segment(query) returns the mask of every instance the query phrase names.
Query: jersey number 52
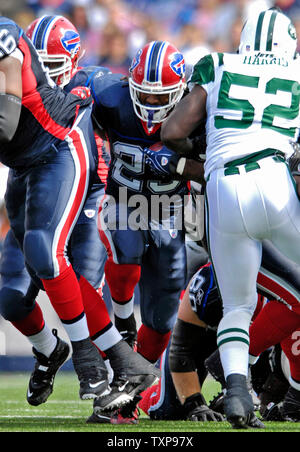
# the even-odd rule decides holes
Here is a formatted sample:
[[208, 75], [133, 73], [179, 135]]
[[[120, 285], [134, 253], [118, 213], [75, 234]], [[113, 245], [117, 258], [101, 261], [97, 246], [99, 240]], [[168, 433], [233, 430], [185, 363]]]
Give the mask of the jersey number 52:
[[[215, 126], [217, 129], [224, 128], [233, 128], [246, 129], [252, 125], [255, 117], [255, 109], [249, 100], [230, 97], [229, 92], [232, 85], [250, 88], [258, 88], [260, 79], [259, 77], [239, 74], [225, 71], [222, 78], [219, 93], [217, 107], [221, 109], [239, 111], [242, 115], [241, 119], [229, 119], [220, 114], [214, 117]], [[291, 97], [291, 101], [289, 106], [271, 104], [264, 108], [260, 121], [263, 128], [269, 128], [288, 136], [294, 137], [296, 132], [296, 127], [287, 127], [287, 121], [296, 119], [299, 114], [300, 86], [298, 82], [274, 77], [266, 83], [264, 93], [258, 91], [256, 96], [271, 94], [275, 95], [280, 91], [290, 93]], [[276, 116], [277, 124], [273, 123]]]

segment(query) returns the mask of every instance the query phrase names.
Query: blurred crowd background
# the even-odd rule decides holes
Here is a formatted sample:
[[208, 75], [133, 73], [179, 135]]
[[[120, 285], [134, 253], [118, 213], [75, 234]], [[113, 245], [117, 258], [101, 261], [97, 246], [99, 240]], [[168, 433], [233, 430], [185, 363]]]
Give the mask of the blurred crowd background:
[[300, 0], [137, 0], [0, 0], [0, 14], [14, 19], [24, 30], [37, 17], [47, 14], [61, 14], [69, 18], [77, 28], [81, 36], [84, 52], [80, 65], [101, 65], [109, 67], [112, 71], [127, 74], [130, 63], [138, 48], [142, 47], [147, 42], [153, 40], [168, 40], [179, 48], [184, 55], [187, 63], [193, 64], [209, 51], [234, 52], [238, 48], [239, 36], [244, 20], [251, 11], [255, 9], [262, 10], [272, 6], [279, 6], [293, 21], [300, 37]]

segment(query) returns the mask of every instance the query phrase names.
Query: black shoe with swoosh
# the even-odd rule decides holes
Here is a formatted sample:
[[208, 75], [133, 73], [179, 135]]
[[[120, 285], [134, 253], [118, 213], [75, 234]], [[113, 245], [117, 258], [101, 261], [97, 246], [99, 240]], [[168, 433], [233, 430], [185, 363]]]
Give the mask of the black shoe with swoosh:
[[72, 358], [74, 368], [77, 374], [80, 384], [79, 396], [83, 400], [95, 399], [97, 397], [101, 395], [108, 394], [110, 391], [108, 380], [108, 373], [103, 359], [96, 347], [89, 338], [80, 341], [72, 342], [73, 353]]
[[54, 380], [57, 372], [67, 359], [69, 355], [70, 349], [69, 345], [57, 336], [57, 330], [53, 328], [52, 333], [57, 339], [57, 344], [52, 354], [48, 357], [33, 348], [33, 353], [36, 360], [35, 368], [30, 377], [27, 393], [27, 400], [30, 405], [37, 406], [47, 401], [48, 398], [53, 391]]
[[94, 402], [94, 413], [99, 414], [108, 413], [124, 406], [133, 401], [133, 399], [146, 389], [157, 382], [161, 375], [160, 370], [144, 358], [139, 353], [131, 351], [127, 356], [127, 367], [121, 371], [115, 371], [114, 379], [111, 384], [111, 390], [109, 394], [95, 399]]

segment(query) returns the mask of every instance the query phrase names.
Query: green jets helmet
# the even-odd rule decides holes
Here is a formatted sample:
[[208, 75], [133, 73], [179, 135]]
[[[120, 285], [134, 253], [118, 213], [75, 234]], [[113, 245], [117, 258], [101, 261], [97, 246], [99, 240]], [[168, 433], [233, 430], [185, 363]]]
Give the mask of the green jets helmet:
[[243, 27], [241, 34], [239, 49], [239, 53], [245, 54], [258, 51], [262, 53], [270, 53], [276, 55], [281, 55], [290, 58], [294, 58], [295, 56], [297, 45], [297, 40], [296, 31], [294, 26], [289, 18], [279, 10], [275, 8], [271, 8], [268, 10], [259, 12], [248, 18]]

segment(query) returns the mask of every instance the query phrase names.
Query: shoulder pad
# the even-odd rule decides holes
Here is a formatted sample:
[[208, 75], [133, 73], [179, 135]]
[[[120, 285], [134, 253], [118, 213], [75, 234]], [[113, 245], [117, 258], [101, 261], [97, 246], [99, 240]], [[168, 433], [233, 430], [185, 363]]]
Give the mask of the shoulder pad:
[[205, 56], [195, 65], [191, 79], [191, 83], [197, 83], [201, 85], [207, 84], [215, 80], [215, 69], [219, 66], [224, 65], [224, 54], [215, 52]]
[[23, 33], [22, 29], [13, 21], [5, 17], [0, 17], [0, 59], [10, 55], [16, 48], [18, 44], [20, 37]]
[[[92, 92], [93, 97], [97, 105], [104, 104], [111, 107], [119, 104], [119, 99], [123, 96], [124, 92], [123, 87], [126, 86], [126, 82], [122, 81], [121, 78], [124, 77], [122, 74], [111, 74], [106, 75], [105, 77], [95, 77], [90, 85]], [[106, 101], [102, 102], [103, 98]]]

